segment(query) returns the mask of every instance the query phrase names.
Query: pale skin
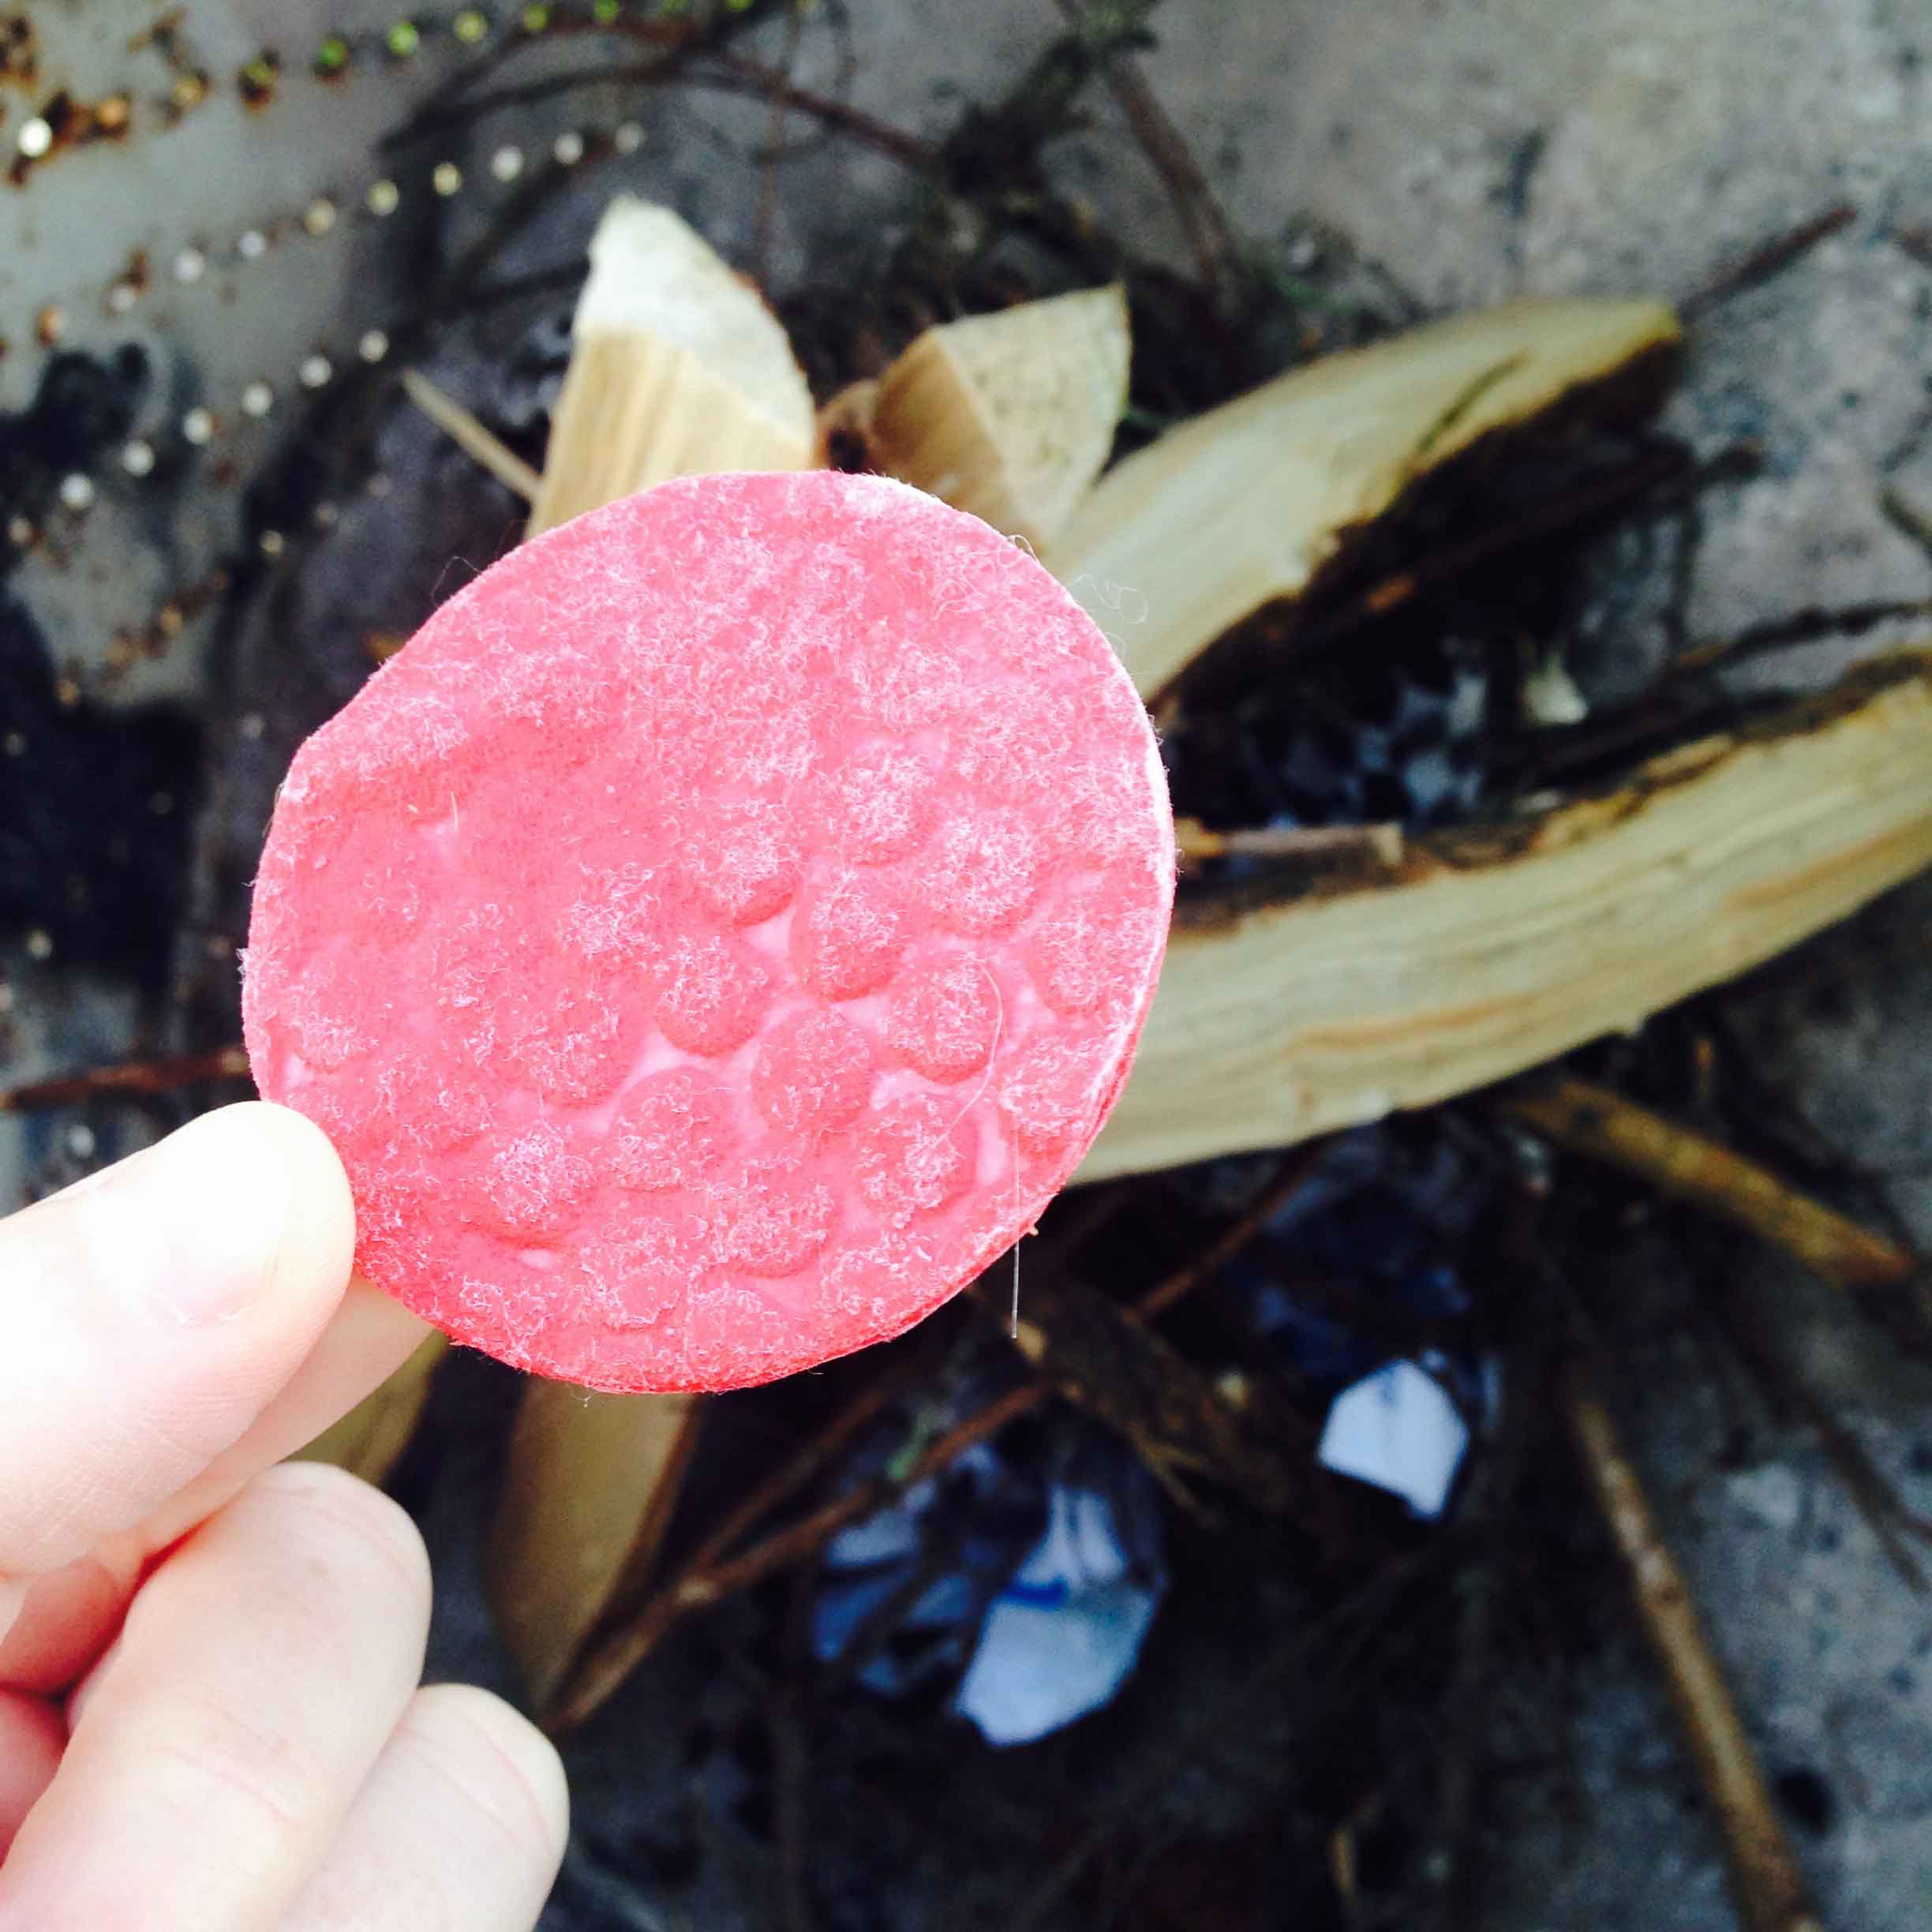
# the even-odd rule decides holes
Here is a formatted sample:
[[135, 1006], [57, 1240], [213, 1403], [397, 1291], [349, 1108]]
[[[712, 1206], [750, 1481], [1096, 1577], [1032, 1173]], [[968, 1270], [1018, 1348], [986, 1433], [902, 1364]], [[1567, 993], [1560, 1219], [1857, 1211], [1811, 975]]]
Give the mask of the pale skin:
[[324, 1466], [282, 1462], [399, 1365], [425, 1333], [419, 1321], [351, 1273], [353, 1209], [339, 1163], [320, 1131], [289, 1110], [253, 1103], [207, 1115], [150, 1151], [0, 1223], [0, 1932], [530, 1932], [560, 1863], [567, 1825], [563, 1773], [551, 1746], [505, 1703], [467, 1687], [418, 1687], [430, 1595], [427, 1558], [409, 1518], [378, 1492]]

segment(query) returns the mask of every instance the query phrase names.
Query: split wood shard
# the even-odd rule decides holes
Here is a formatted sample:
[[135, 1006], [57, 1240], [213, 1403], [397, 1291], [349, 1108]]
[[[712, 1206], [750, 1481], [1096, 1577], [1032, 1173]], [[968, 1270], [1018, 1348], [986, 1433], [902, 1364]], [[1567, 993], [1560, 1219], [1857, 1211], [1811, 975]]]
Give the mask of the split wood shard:
[[[1668, 306], [1651, 299], [1521, 301], [1416, 329], [1366, 349], [1327, 356], [1174, 429], [1114, 468], [1085, 498], [1043, 559], [1110, 634], [1143, 695], [1152, 697], [1220, 635], [1271, 605], [1302, 596], [1350, 537], [1388, 510], [1412, 484], [1487, 434], [1527, 423], [1573, 393], [1608, 380], [1677, 341], [1680, 328]], [[1139, 621], [1121, 622], [1124, 590]]]
[[531, 534], [672, 477], [741, 470], [792, 470], [811, 465], [816, 425], [810, 391], [781, 324], [751, 284], [734, 271], [672, 210], [631, 198], [618, 198], [602, 216], [590, 245], [592, 269], [575, 314], [571, 359], [554, 414], [542, 483], [530, 519]]
[[1616, 788], [1507, 825], [1413, 841], [1398, 867], [1362, 869], [1350, 882], [1247, 910], [1181, 912], [1130, 1082], [1078, 1177], [1089, 1181], [1285, 1143], [1442, 1099], [1527, 1069], [1739, 974], [1827, 926], [1932, 862], [1932, 652], [1907, 652], [1862, 666], [1825, 696], [1801, 702], [1737, 734], [1701, 741], [1646, 764]]
[[1058, 537], [1105, 463], [1126, 403], [1131, 337], [1125, 290], [1117, 284], [1032, 301], [929, 328], [910, 345], [875, 385], [868, 425], [877, 460], [886, 472], [1043, 549]]

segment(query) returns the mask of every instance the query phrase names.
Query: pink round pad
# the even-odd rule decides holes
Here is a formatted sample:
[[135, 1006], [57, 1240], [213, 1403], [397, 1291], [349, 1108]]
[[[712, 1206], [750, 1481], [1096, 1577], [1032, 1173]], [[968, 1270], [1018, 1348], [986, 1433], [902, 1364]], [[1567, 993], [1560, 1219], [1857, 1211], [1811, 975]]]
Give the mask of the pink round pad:
[[766, 1380], [900, 1332], [957, 1290], [1028, 1229], [1085, 1152], [1121, 1084], [1155, 986], [1171, 900], [1174, 850], [1163, 776], [1145, 713], [1103, 636], [1044, 568], [984, 524], [896, 482], [819, 473], [682, 479], [584, 516], [515, 550], [453, 597], [297, 755], [277, 804], [256, 888], [243, 991], [247, 1046], [262, 1092], [316, 1119], [341, 1152], [354, 1190], [363, 1271], [453, 1336], [517, 1365], [608, 1391], [718, 1389]]

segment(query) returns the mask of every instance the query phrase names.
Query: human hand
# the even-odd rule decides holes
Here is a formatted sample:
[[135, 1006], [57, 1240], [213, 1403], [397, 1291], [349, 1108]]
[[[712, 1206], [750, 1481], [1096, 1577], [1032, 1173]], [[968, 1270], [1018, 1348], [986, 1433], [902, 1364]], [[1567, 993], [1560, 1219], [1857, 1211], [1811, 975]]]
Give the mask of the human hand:
[[255, 1103], [208, 1114], [144, 1153], [0, 1223], [0, 1932], [412, 1932], [436, 1924], [477, 1932], [529, 1932], [556, 1872], [567, 1828], [563, 1773], [549, 1744], [499, 1699], [463, 1687], [417, 1687], [429, 1609], [428, 1559], [407, 1516], [376, 1491], [329, 1467], [276, 1464], [357, 1402], [417, 1345], [422, 1324], [351, 1273], [352, 1205], [339, 1162], [320, 1133], [291, 1111]]

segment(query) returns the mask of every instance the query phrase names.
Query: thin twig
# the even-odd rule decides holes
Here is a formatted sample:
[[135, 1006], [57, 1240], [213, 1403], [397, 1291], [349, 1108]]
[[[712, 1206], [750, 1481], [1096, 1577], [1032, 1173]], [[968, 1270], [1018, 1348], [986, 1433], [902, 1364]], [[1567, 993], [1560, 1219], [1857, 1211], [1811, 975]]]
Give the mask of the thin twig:
[[380, 141], [381, 151], [395, 151], [429, 136], [469, 125], [488, 114], [504, 109], [528, 106], [555, 96], [596, 86], [661, 84], [673, 80], [676, 71], [668, 60], [625, 67], [593, 66], [552, 73], [530, 81], [506, 85], [423, 112]]
[[1721, 269], [1679, 304], [1680, 313], [1687, 319], [1694, 319], [1728, 298], [1758, 286], [1855, 220], [1858, 211], [1852, 204], [1840, 203], [1784, 234], [1761, 245], [1740, 260]]
[[436, 319], [444, 320], [474, 314], [519, 300], [580, 285], [588, 272], [589, 260], [587, 253], [543, 269], [507, 276], [458, 294]]
[[1322, 1148], [1316, 1141], [1286, 1157], [1282, 1169], [1230, 1225], [1197, 1258], [1170, 1275], [1137, 1300], [1132, 1311], [1134, 1319], [1150, 1321], [1191, 1293], [1245, 1249], [1308, 1180], [1309, 1172]]
[[126, 1062], [0, 1090], [0, 1114], [69, 1106], [106, 1093], [159, 1094], [206, 1081], [247, 1079], [250, 1068], [245, 1050], [238, 1043], [198, 1054]]
[[842, 101], [792, 84], [781, 73], [750, 58], [720, 50], [706, 56], [707, 65], [687, 67], [663, 60], [626, 68], [603, 67], [570, 71], [475, 96], [436, 118], [411, 125], [384, 145], [402, 144], [451, 125], [465, 125], [488, 112], [529, 104], [561, 94], [611, 84], [646, 86], [676, 84], [683, 87], [756, 96], [779, 108], [808, 115], [916, 170], [930, 168], [936, 151], [921, 138]]
[[1211, 830], [1196, 820], [1182, 818], [1176, 822], [1177, 842], [1183, 865], [1233, 856], [1322, 859], [1369, 856], [1387, 867], [1399, 867], [1406, 848], [1401, 825], [1391, 822], [1358, 826], [1247, 827], [1226, 831]]
[[1453, 1932], [1471, 1923], [1479, 1879], [1484, 1796], [1492, 1743], [1496, 1670], [1524, 1524], [1523, 1491], [1545, 1437], [1546, 1397], [1560, 1326], [1568, 1317], [1562, 1296], [1549, 1292], [1548, 1271], [1536, 1230], [1547, 1204], [1524, 1193], [1496, 1230], [1498, 1288], [1485, 1311], [1496, 1324], [1486, 1345], [1499, 1349], [1501, 1413], [1483, 1430], [1487, 1439], [1465, 1488], [1458, 1515], [1478, 1541], [1477, 1552], [1455, 1577], [1455, 1655], [1434, 1721], [1442, 1742], [1431, 1823], [1418, 1864], [1419, 1893], [1413, 1911], [1416, 1932]]
[[[1304, 1417], [1293, 1435], [1264, 1415], [1251, 1388], [1244, 1401], [1110, 1296], [1071, 1276], [1041, 1297], [1010, 1334], [1013, 1345], [1036, 1373], [1131, 1446], [1176, 1502], [1205, 1521], [1212, 1515], [1192, 1488], [1191, 1477], [1204, 1477], [1270, 1514], [1306, 1510], [1312, 1481], [1308, 1461], [1313, 1429]], [[975, 1297], [1005, 1331], [1006, 1310], [998, 1294]]]
[[[532, 48], [553, 44], [560, 35], [585, 30], [591, 23], [558, 20], [543, 37], [507, 36], [458, 69], [430, 92], [401, 126], [381, 139], [379, 150], [389, 152], [449, 126], [464, 125], [489, 110], [505, 89], [495, 95], [473, 92], [475, 84]], [[661, 51], [653, 66], [670, 71], [703, 52], [716, 36], [736, 32], [751, 23], [747, 13], [733, 13], [705, 24], [636, 21], [624, 21], [616, 29], [628, 39], [657, 46]], [[572, 86], [624, 77], [607, 66], [571, 77]]]
[[1670, 560], [1668, 594], [1664, 611], [1666, 657], [1670, 663], [1678, 663], [1689, 647], [1689, 614], [1696, 585], [1697, 568], [1705, 533], [1702, 504], [1695, 493], [1685, 496], [1677, 507], [1674, 522], [1675, 539]]
[[[388, 329], [393, 356], [399, 363], [426, 349], [437, 324], [462, 310], [485, 274], [528, 225], [577, 178], [578, 170], [559, 163], [526, 174], [497, 209], [486, 229], [442, 271], [431, 278], [415, 300]], [[368, 466], [379, 417], [392, 395], [388, 365], [360, 368], [350, 380], [324, 392], [309, 416], [296, 455], [289, 459], [302, 474], [294, 489], [309, 494], [325, 484], [335, 488], [352, 465]], [[287, 616], [300, 573], [286, 568], [277, 575], [267, 610], [270, 620]]]
[[1887, 485], [1880, 492], [1879, 507], [1887, 521], [1932, 560], [1932, 520], [1893, 485]]
[[777, 107], [810, 115], [829, 128], [848, 134], [915, 171], [930, 170], [937, 163], [938, 150], [919, 137], [842, 102], [794, 85], [782, 74], [746, 57], [721, 50], [710, 56], [710, 66], [687, 77], [689, 84], [762, 95]]
[[687, 1571], [702, 1571], [721, 1560], [775, 1510], [809, 1484], [881, 1413], [930, 1379], [933, 1367], [929, 1356], [917, 1354], [877, 1379], [829, 1423], [748, 1492], [695, 1551]]
[[[553, 1735], [569, 1732], [587, 1720], [682, 1619], [816, 1554], [838, 1531], [874, 1513], [1020, 1416], [1043, 1405], [1058, 1392], [1051, 1383], [1037, 1379], [998, 1398], [934, 1440], [908, 1468], [853, 1487], [733, 1556], [725, 1554], [740, 1536], [825, 1466], [897, 1395], [874, 1387], [743, 1502], [673, 1578], [663, 1585], [626, 1622], [590, 1646], [542, 1720]], [[1301, 1156], [1198, 1258], [1166, 1278], [1140, 1298], [1131, 1312], [1137, 1320], [1149, 1320], [1185, 1295], [1252, 1240], [1304, 1178], [1309, 1153]], [[923, 1373], [923, 1362], [908, 1365]]]
[[526, 502], [534, 501], [541, 485], [538, 471], [505, 445], [472, 413], [414, 368], [406, 368], [400, 372], [400, 382], [410, 402], [477, 463]]
[[693, 1611], [706, 1608], [815, 1554], [837, 1532], [870, 1515], [1017, 1417], [1041, 1405], [1054, 1392], [1046, 1383], [1035, 1382], [1010, 1391], [937, 1439], [900, 1479], [882, 1477], [852, 1488], [755, 1544], [742, 1555], [702, 1571], [691, 1568], [646, 1603], [638, 1616], [588, 1654], [543, 1720], [553, 1735], [569, 1732], [588, 1720], [677, 1623]]
[[1386, 1785], [1378, 1785], [1372, 1788], [1328, 1833], [1327, 1848], [1330, 1877], [1348, 1926], [1354, 1929], [1364, 1924], [1361, 1893], [1359, 1841], [1362, 1834], [1378, 1819], [1387, 1805]]
[[[766, 134], [760, 153], [753, 227], [752, 261], [754, 279], [763, 284], [769, 281], [777, 201], [777, 170], [781, 153], [781, 140], [788, 109], [775, 91], [768, 111]], [[796, 6], [788, 12], [784, 45], [779, 69], [784, 86], [791, 86], [803, 33], [803, 14]]]
[[1833, 1286], [1844, 1290], [1908, 1286], [1920, 1273], [1919, 1259], [1910, 1250], [1804, 1194], [1756, 1163], [1606, 1088], [1567, 1076], [1507, 1092], [1498, 1103], [1503, 1110], [1560, 1146], [1621, 1169], [1680, 1199], [1743, 1228], [1791, 1254]]
[[1127, 1206], [1131, 1188], [1119, 1182], [1109, 1182], [1078, 1189], [1061, 1196], [1052, 1223], [1040, 1238], [1042, 1251], [1058, 1261], [1069, 1260]]
[[1686, 649], [1669, 666], [1668, 675], [1705, 670], [1720, 662], [1868, 631], [1884, 623], [1932, 617], [1932, 599], [1874, 601], [1834, 608], [1810, 606], [1724, 638], [1706, 640]]
[[1476, 1881], [1473, 1867], [1489, 1750], [1501, 1598], [1506, 1585], [1496, 1563], [1477, 1561], [1455, 1581], [1455, 1662], [1441, 1705], [1442, 1760], [1421, 1874], [1425, 1918], [1416, 1932], [1445, 1932], [1466, 1922], [1467, 1909]]
[[[1202, 283], [1212, 299], [1223, 293], [1228, 264], [1237, 255], [1235, 234], [1184, 136], [1159, 102], [1134, 55], [1118, 51], [1104, 62], [1102, 74], [1148, 158], [1166, 189], [1189, 242]], [[1089, 24], [1084, 0], [1059, 0], [1061, 11], [1077, 30]]]
[[1890, 237], [1902, 251], [1923, 265], [1932, 266], [1932, 228], [1911, 224], [1896, 224], [1889, 230]]
[[1927, 1587], [1923, 1570], [1903, 1539], [1908, 1534], [1932, 1548], [1932, 1523], [1912, 1512], [1854, 1434], [1801, 1376], [1765, 1327], [1757, 1312], [1744, 1306], [1736, 1290], [1726, 1285], [1714, 1298], [1714, 1312], [1727, 1341], [1776, 1408], [1795, 1415], [1814, 1434], [1847, 1495], [1872, 1531], [1885, 1556], [1908, 1586], [1923, 1593]]
[[1579, 1356], [1566, 1365], [1561, 1383], [1563, 1415], [1601, 1513], [1628, 1575], [1636, 1608], [1658, 1661], [1724, 1840], [1741, 1912], [1748, 1932], [1822, 1932], [1801, 1871], [1775, 1813], [1764, 1777], [1719, 1664], [1709, 1647], [1686, 1580], [1664, 1540], [1592, 1371]]
[[[1381, 579], [1305, 633], [1303, 641], [1310, 646], [1326, 643], [1401, 608], [1424, 591], [1438, 588], [1511, 551], [1634, 504], [1655, 489], [1688, 480], [1703, 481], [1713, 466], [1694, 466], [1687, 452], [1669, 448], [1637, 459], [1615, 474], [1429, 556], [1405, 570]], [[1729, 474], [1735, 466], [1727, 463], [1722, 474]]]

